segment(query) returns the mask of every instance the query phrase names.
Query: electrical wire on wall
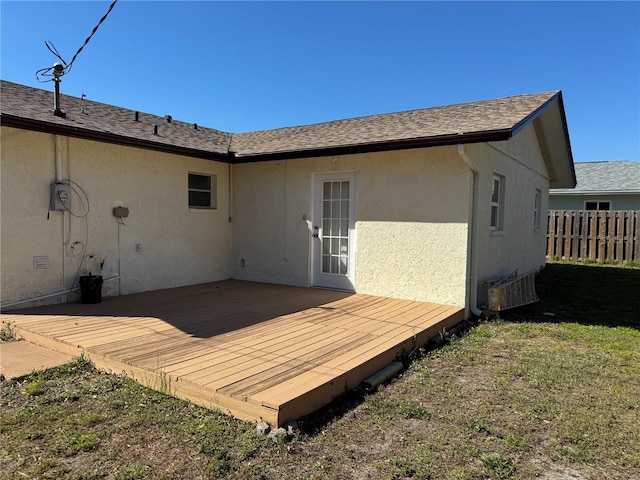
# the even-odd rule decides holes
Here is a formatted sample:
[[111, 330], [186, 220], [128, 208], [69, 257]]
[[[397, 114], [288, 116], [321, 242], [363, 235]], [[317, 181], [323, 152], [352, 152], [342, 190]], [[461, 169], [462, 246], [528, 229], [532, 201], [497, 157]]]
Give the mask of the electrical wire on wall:
[[[71, 245], [72, 253], [71, 257], [80, 257], [74, 278], [67, 295], [66, 303], [68, 303], [75, 284], [78, 278], [82, 265], [82, 260], [87, 250], [89, 238], [88, 216], [90, 209], [90, 204], [88, 196], [82, 187], [75, 182], [67, 179], [56, 181], [51, 190], [47, 219], [50, 219], [50, 214], [56, 204], [61, 206], [61, 210], [65, 213], [69, 213], [73, 217], [81, 219], [85, 219], [85, 242], [75, 242]], [[71, 205], [77, 203], [72, 201], [73, 196], [78, 198], [81, 207], [73, 211]], [[79, 253], [76, 253], [76, 247], [80, 245]]]

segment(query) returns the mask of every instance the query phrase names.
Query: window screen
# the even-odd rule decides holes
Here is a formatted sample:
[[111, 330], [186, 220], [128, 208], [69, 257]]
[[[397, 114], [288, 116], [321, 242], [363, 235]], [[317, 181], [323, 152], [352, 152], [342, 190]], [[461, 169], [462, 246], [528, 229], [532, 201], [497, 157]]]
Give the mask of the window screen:
[[491, 202], [491, 221], [490, 228], [494, 231], [498, 231], [503, 229], [503, 218], [504, 196], [504, 177], [495, 174], [492, 181]]
[[188, 200], [190, 208], [196, 208], [217, 209], [217, 194], [216, 190], [217, 184], [217, 177], [214, 175], [205, 175], [189, 173], [188, 178]]

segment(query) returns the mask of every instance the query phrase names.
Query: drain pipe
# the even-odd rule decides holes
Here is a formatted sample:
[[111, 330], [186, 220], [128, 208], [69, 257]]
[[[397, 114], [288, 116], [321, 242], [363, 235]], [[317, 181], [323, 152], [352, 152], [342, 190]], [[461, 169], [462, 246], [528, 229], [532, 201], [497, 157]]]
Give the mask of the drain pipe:
[[[80, 290], [80, 287], [74, 287], [74, 288], [52, 293], [39, 296], [17, 301], [12, 302], [0, 305], [0, 309], [2, 312], [6, 308], [27, 303], [45, 299], [66, 294], [70, 292]], [[103, 279], [103, 283], [104, 283], [120, 279], [119, 275]]]
[[401, 371], [404, 367], [402, 362], [394, 362], [387, 366], [362, 382], [367, 389], [371, 389], [383, 383]]
[[481, 316], [483, 312], [477, 307], [477, 302], [478, 280], [477, 276], [478, 264], [477, 256], [478, 230], [478, 179], [479, 171], [478, 167], [474, 162], [467, 154], [463, 143], [458, 143], [457, 150], [459, 155], [467, 165], [471, 171], [473, 177], [471, 201], [471, 219], [471, 223], [468, 236], [470, 248], [469, 258], [468, 262], [469, 266], [469, 287], [468, 302], [470, 310], [475, 316]]

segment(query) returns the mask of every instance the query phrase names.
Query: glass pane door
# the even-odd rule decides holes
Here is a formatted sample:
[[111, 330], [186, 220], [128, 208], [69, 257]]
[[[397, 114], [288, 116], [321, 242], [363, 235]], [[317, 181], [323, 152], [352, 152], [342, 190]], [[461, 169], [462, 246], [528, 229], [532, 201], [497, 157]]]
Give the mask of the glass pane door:
[[314, 175], [314, 190], [312, 251], [312, 284], [315, 286], [353, 291], [355, 290], [355, 256], [356, 176], [356, 172], [339, 172], [335, 173], [319, 174]]
[[349, 201], [349, 181], [325, 181], [323, 185], [322, 228], [322, 273], [329, 274], [349, 275], [349, 214], [350, 208]]

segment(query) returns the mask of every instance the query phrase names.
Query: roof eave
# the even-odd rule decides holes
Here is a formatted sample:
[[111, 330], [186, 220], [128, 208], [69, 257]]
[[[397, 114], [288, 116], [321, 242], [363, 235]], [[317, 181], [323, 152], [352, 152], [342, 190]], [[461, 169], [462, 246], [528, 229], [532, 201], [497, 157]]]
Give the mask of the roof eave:
[[46, 133], [102, 142], [107, 143], [144, 149], [210, 160], [225, 162], [229, 162], [230, 160], [226, 152], [222, 153], [215, 152], [208, 150], [203, 150], [195, 149], [128, 137], [106, 132], [99, 132], [92, 130], [66, 126], [42, 121], [24, 118], [6, 114], [0, 114], [0, 124], [4, 126]]
[[605, 190], [597, 191], [589, 190], [591, 191], [577, 190], [568, 190], [561, 189], [557, 190], [550, 190], [548, 195], [555, 196], [602, 196], [625, 195], [640, 195], [640, 190]]
[[234, 163], [245, 163], [275, 160], [297, 159], [352, 154], [357, 154], [441, 146], [454, 145], [460, 143], [472, 143], [508, 140], [512, 135], [512, 129], [503, 129], [481, 132], [462, 133], [450, 135], [396, 140], [337, 146], [322, 148], [303, 149], [263, 153], [243, 154], [235, 154]]
[[[561, 92], [558, 92], [515, 128], [517, 130], [532, 121], [541, 147], [545, 163], [549, 174], [550, 188], [560, 189], [565, 188], [574, 188], [577, 183], [569, 135]], [[557, 108], [549, 108], [555, 105]]]

